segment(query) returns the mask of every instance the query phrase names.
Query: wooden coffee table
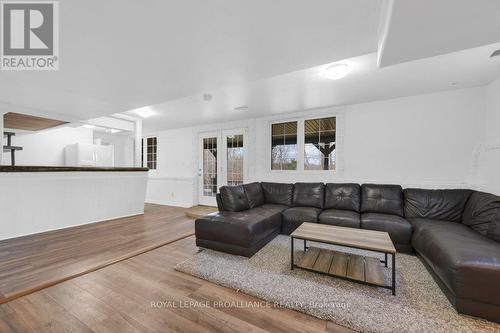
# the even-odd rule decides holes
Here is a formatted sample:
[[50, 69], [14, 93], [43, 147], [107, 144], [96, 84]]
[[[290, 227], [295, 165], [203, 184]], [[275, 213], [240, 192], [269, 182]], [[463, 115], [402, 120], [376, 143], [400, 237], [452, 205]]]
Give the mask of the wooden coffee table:
[[[291, 234], [291, 269], [298, 268], [332, 276], [360, 283], [392, 290], [392, 294], [396, 295], [395, 264], [396, 250], [388, 233], [384, 232], [335, 226], [305, 222]], [[363, 256], [337, 251], [307, 246], [307, 241], [311, 241], [371, 251], [385, 254], [385, 260], [367, 256]], [[303, 240], [305, 254], [298, 264], [294, 263], [294, 239]], [[392, 275], [391, 286], [385, 283], [382, 268], [383, 263], [386, 268], [389, 253], [392, 257]]]

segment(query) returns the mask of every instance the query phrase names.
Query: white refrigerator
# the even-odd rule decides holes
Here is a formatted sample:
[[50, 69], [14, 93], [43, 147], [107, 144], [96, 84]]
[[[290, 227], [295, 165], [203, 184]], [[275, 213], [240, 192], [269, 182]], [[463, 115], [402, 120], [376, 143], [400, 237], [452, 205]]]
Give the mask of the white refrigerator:
[[114, 167], [114, 146], [110, 145], [100, 145], [76, 143], [77, 144], [72, 144], [65, 147], [65, 166], [82, 167]]

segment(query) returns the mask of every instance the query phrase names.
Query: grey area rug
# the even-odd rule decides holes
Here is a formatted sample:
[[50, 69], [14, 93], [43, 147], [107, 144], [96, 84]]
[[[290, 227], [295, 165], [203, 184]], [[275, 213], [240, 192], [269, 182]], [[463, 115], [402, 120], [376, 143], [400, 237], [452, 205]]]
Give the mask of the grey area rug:
[[[290, 308], [362, 332], [500, 332], [500, 325], [487, 321], [458, 314], [453, 308], [418, 258], [410, 255], [398, 254], [396, 258], [397, 286], [397, 295], [393, 297], [390, 290], [368, 286], [298, 269], [290, 270], [290, 237], [279, 235], [250, 259], [209, 250], [204, 250], [176, 266], [177, 270], [262, 299], [271, 303]], [[377, 253], [307, 242], [311, 245], [382, 258]], [[296, 241], [296, 263], [303, 254], [301, 241]], [[390, 267], [384, 270], [386, 281], [390, 281]]]

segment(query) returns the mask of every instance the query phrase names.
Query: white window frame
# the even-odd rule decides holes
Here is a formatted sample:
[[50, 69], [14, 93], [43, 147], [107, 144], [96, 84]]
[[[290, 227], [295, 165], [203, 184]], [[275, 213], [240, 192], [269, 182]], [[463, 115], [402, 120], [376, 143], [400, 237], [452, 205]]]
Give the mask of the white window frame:
[[[273, 172], [284, 172], [286, 173], [298, 171], [300, 168], [299, 164], [300, 162], [300, 139], [300, 134], [301, 130], [300, 126], [300, 120], [295, 119], [274, 121], [270, 122], [268, 126], [269, 130], [268, 135], [268, 168]], [[297, 155], [297, 169], [293, 170], [272, 169], [272, 157], [271, 159], [272, 153], [272, 126], [276, 124], [288, 123], [289, 122], [297, 122], [297, 150], [298, 148]], [[304, 125], [302, 121], [302, 132], [304, 131], [303, 127]], [[302, 154], [303, 156], [303, 151]]]
[[[158, 135], [150, 135], [142, 137], [142, 145], [141, 149], [143, 149], [142, 155], [143, 167], [147, 167], [147, 139], [150, 138], [156, 138], [156, 144], [157, 148], [156, 155], [156, 169], [149, 169], [150, 174], [151, 173], [158, 173], [159, 168], [160, 168], [159, 162], [160, 148], [159, 150], [160, 144], [160, 139]], [[146, 147], [144, 147], [144, 142], [146, 143]]]
[[[315, 112], [311, 112], [305, 117], [302, 113], [300, 116], [276, 118], [268, 121], [267, 142], [267, 170], [273, 174], [292, 174], [296, 173], [313, 174], [337, 174], [344, 171], [343, 169], [344, 126], [345, 118], [343, 109], [331, 108]], [[304, 170], [305, 128], [305, 120], [324, 118], [330, 117], [336, 117], [336, 170]], [[297, 121], [297, 170], [273, 170], [271, 158], [272, 150], [272, 143], [271, 139], [272, 131], [272, 125], [281, 123]]]

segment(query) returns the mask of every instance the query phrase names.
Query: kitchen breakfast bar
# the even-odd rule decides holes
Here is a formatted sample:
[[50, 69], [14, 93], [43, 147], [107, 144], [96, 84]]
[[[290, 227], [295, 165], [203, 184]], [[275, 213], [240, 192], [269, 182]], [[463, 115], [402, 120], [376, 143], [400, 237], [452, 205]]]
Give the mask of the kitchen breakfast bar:
[[143, 214], [148, 174], [148, 168], [100, 168], [78, 167], [22, 166], [0, 166], [0, 240], [96, 222], [117, 218]]

